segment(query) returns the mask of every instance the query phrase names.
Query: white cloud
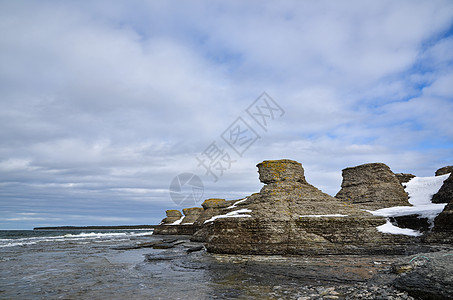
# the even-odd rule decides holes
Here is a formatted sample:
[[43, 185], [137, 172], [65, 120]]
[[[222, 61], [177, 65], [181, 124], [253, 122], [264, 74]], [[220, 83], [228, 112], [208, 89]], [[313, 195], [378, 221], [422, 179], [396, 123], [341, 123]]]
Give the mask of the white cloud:
[[[240, 198], [261, 188], [254, 165], [264, 159], [292, 158], [303, 162], [309, 182], [334, 195], [339, 188], [342, 168], [357, 164], [375, 161], [386, 162], [395, 171], [407, 171], [422, 175], [431, 175], [435, 168], [451, 163], [452, 131], [447, 121], [452, 112], [452, 75], [451, 32], [453, 9], [451, 1], [286, 1], [282, 3], [255, 1], [206, 2], [202, 1], [129, 2], [101, 1], [94, 3], [70, 2], [5, 2], [0, 5], [0, 104], [0, 171], [0, 202], [5, 208], [4, 213], [28, 213], [31, 206], [38, 213], [49, 209], [56, 215], [84, 215], [89, 208], [98, 212], [102, 222], [115, 222], [116, 217], [143, 222], [148, 217], [157, 224], [166, 207], [174, 207], [166, 190], [172, 178], [180, 172], [198, 172], [205, 182], [205, 196]], [[230, 125], [259, 94], [266, 90], [285, 111], [285, 115], [274, 122], [267, 132], [258, 129], [261, 137], [230, 169], [219, 182], [213, 183], [194, 159]], [[125, 212], [123, 207], [138, 206]], [[28, 216], [9, 215], [10, 219]]]

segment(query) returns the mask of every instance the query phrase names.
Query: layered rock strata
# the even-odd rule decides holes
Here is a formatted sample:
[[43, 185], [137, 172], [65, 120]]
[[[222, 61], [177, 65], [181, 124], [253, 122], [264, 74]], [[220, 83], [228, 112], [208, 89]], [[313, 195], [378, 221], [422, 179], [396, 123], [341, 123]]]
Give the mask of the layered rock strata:
[[426, 242], [444, 244], [453, 244], [453, 201], [448, 203], [444, 209], [434, 220], [434, 227], [430, 233], [427, 236], [425, 240]]
[[408, 196], [396, 175], [392, 172], [388, 166], [382, 163], [371, 163], [349, 168], [342, 170], [343, 179], [340, 190], [335, 197], [347, 203], [363, 209], [374, 210], [395, 206], [411, 206], [408, 201]]
[[431, 201], [434, 203], [449, 203], [453, 201], [453, 173], [451, 173], [449, 177], [443, 182], [443, 184], [437, 193], [433, 196]]
[[181, 225], [190, 225], [195, 223], [201, 215], [203, 213], [204, 209], [199, 207], [195, 207], [191, 208], [187, 208], [183, 209], [183, 213], [185, 217], [183, 219], [181, 223]]
[[192, 220], [196, 220], [199, 216], [201, 208], [194, 208], [190, 209], [183, 209], [185, 215], [184, 218], [180, 211], [176, 210], [167, 210], [166, 215], [167, 217], [163, 219], [161, 223], [155, 228], [153, 233], [157, 235], [191, 235], [195, 233], [197, 229], [190, 221]]
[[[384, 218], [376, 217], [341, 200], [327, 195], [305, 181], [303, 165], [295, 161], [289, 160], [277, 160], [275, 161], [265, 161], [257, 165], [261, 180], [265, 185], [258, 194], [254, 194], [243, 200], [235, 202], [233, 208], [223, 207], [222, 215], [211, 221], [205, 219], [203, 228], [208, 250], [217, 253], [246, 254], [343, 254], [388, 253], [405, 252], [409, 244], [415, 240], [411, 237], [398, 235], [382, 234], [375, 228], [386, 223]], [[391, 181], [402, 188], [392, 172]]]

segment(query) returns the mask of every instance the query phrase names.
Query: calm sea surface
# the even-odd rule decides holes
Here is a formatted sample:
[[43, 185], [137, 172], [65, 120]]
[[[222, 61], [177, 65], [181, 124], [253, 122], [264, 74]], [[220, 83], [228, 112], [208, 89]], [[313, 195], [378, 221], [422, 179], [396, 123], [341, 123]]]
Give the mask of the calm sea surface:
[[0, 299], [263, 299], [262, 296], [271, 293], [274, 284], [284, 285], [293, 284], [283, 277], [281, 281], [258, 270], [248, 272], [243, 265], [231, 260], [228, 256], [212, 255], [202, 251], [187, 253], [186, 248], [162, 249], [143, 248], [125, 250], [130, 246], [155, 241], [161, 237], [153, 236], [151, 231], [132, 230], [128, 231], [114, 230], [116, 231], [0, 231]]
[[[322, 256], [318, 257], [290, 256], [259, 256], [211, 254], [204, 251], [187, 252], [195, 246], [186, 237], [154, 236], [150, 230], [134, 230], [94, 231], [0, 231], [0, 299], [197, 299], [296, 299], [302, 295], [310, 295], [313, 291], [306, 287], [319, 288], [341, 284], [349, 285], [367, 281], [382, 268], [389, 268], [392, 261], [391, 257], [377, 257]], [[153, 249], [150, 244], [170, 245], [169, 249]], [[135, 246], [145, 244], [149, 247], [139, 248]]]

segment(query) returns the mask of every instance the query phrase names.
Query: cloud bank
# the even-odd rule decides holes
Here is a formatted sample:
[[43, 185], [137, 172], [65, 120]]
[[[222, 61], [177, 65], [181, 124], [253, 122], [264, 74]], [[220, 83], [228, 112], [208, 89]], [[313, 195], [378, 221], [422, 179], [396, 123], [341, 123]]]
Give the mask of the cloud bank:
[[[410, 172], [419, 176], [431, 176], [438, 167], [453, 163], [453, 130], [450, 126], [453, 106], [453, 3], [440, 1], [288, 1], [281, 3], [269, 1], [127, 1], [97, 1], [93, 3], [74, 1], [4, 1], [0, 2], [0, 148], [0, 229], [29, 228], [34, 226], [67, 225], [154, 224], [164, 217], [163, 210], [178, 208], [168, 195], [169, 184], [176, 175], [187, 171], [199, 175], [205, 186], [204, 197], [240, 198], [260, 189], [255, 165], [265, 159], [291, 158], [302, 162], [309, 182], [333, 196], [340, 188], [342, 168], [369, 162], [385, 162], [396, 172]], [[241, 157], [233, 152], [220, 136], [239, 117], [243, 117], [260, 137]], [[265, 90], [285, 112], [264, 130], [249, 118], [245, 110]], [[196, 160], [214, 141], [235, 160], [216, 183]]]

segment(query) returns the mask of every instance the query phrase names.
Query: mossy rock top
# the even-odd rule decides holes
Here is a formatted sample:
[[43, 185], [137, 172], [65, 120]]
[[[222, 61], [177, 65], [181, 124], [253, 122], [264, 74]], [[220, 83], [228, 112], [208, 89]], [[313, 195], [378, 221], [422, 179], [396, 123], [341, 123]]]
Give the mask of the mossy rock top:
[[285, 159], [279, 160], [266, 160], [262, 162], [257, 165], [259, 174], [260, 181], [266, 184], [283, 181], [293, 181], [297, 182], [306, 183], [304, 175], [304, 170], [302, 166], [299, 162], [293, 160]]
[[205, 200], [202, 204], [202, 206], [204, 209], [213, 208], [218, 208], [223, 207], [226, 205], [226, 201], [225, 199], [215, 198]]
[[192, 215], [200, 215], [204, 210], [203, 208], [199, 207], [195, 207], [191, 208], [185, 208], [184, 207], [183, 212], [185, 216]]
[[166, 216], [169, 217], [182, 217], [182, 213], [178, 210], [166, 210]]

